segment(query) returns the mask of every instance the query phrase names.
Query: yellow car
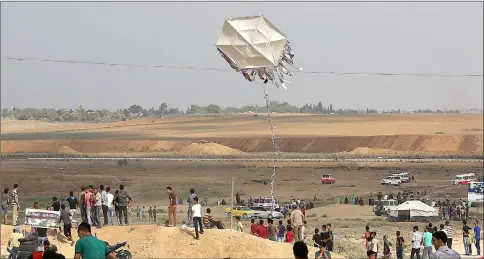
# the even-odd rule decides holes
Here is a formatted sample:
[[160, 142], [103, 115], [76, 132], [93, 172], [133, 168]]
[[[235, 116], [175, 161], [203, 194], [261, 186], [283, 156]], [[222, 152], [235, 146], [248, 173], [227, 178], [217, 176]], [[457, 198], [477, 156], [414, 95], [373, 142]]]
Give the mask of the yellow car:
[[230, 208], [226, 208], [225, 211], [226, 215], [229, 217], [231, 216], [231, 212], [232, 213], [234, 217], [239, 216], [242, 218], [250, 218], [254, 216], [254, 211], [249, 208], [241, 206], [236, 206], [238, 207], [235, 207], [231, 210]]

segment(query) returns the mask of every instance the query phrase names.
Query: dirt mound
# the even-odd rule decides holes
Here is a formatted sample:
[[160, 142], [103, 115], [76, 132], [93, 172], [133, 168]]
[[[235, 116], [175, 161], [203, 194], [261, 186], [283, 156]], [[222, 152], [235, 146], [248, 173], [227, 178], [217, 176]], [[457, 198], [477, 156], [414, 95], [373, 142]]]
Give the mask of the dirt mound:
[[[311, 138], [287, 138], [281, 137], [277, 139], [279, 149], [283, 152], [327, 153], [350, 152], [358, 148], [368, 148], [369, 152], [381, 151], [385, 153], [397, 151], [399, 152], [420, 153], [476, 153], [481, 154], [483, 151], [483, 135], [459, 135], [435, 134], [433, 135], [390, 135], [368, 136], [334, 136]], [[270, 138], [259, 139], [257, 138], [249, 139], [214, 139], [210, 141], [246, 152], [270, 152], [272, 149], [272, 142]], [[356, 150], [357, 153], [365, 150]]]
[[57, 149], [57, 153], [66, 154], [78, 154], [81, 153], [77, 151], [68, 146], [62, 146]]
[[215, 143], [192, 143], [185, 147], [180, 150], [180, 153], [189, 154], [197, 154], [218, 155], [235, 155], [244, 153], [239, 150]]
[[188, 145], [189, 145], [193, 142], [191, 141], [177, 141], [170, 140], [166, 141], [152, 141], [146, 145], [144, 145], [137, 151], [140, 152], [175, 152], [179, 151]]
[[[249, 258], [288, 258], [293, 257], [292, 248], [292, 244], [280, 243], [261, 239], [246, 233], [222, 230], [206, 230], [198, 241], [193, 239], [194, 229], [183, 230], [178, 228], [172, 228], [150, 225], [139, 226], [121, 227], [104, 227], [101, 229], [92, 229], [98, 238], [113, 244], [122, 241], [127, 241], [130, 245], [130, 250], [134, 258]], [[62, 237], [61, 240], [51, 242], [58, 247], [59, 252], [67, 257], [71, 257], [74, 253], [74, 247], [69, 244], [63, 242]], [[2, 255], [5, 251], [9, 236], [12, 231], [12, 226], [2, 226]], [[315, 250], [310, 245], [310, 254], [314, 254]], [[342, 258], [334, 254], [332, 258]]]
[[389, 149], [374, 148], [364, 147], [359, 147], [352, 150], [353, 151], [345, 152], [339, 152], [342, 154], [363, 154], [361, 155], [370, 154], [394, 154], [403, 153], [401, 152]]
[[[75, 139], [21, 140], [1, 140], [2, 152], [7, 153], [21, 152], [26, 153], [58, 153], [60, 148], [65, 146], [81, 153], [112, 153], [145, 152], [179, 152], [187, 154], [235, 155], [247, 152], [271, 152], [273, 148], [271, 138], [204, 138], [208, 143], [201, 143], [200, 139], [147, 140], [85, 139]], [[346, 152], [354, 154], [368, 154], [419, 153], [451, 154], [464, 153], [483, 154], [483, 134], [465, 135], [431, 134], [433, 135], [391, 135], [369, 136], [338, 136], [316, 137], [281, 137], [276, 140], [281, 152], [322, 153], [333, 153]]]

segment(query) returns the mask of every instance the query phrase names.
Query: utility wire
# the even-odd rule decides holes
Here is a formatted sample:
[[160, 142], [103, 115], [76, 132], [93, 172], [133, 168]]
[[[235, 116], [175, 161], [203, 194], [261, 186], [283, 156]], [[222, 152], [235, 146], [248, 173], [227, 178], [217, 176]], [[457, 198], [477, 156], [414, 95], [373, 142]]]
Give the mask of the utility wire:
[[[225, 68], [205, 67], [183, 66], [161, 65], [138, 64], [126, 63], [93, 62], [93, 61], [65, 60], [42, 59], [23, 57], [3, 57], [3, 59], [21, 62], [26, 61], [40, 62], [49, 63], [61, 63], [76, 64], [97, 65], [127, 67], [134, 67], [157, 68], [178, 69], [197, 70], [220, 71], [229, 71], [233, 69]], [[371, 73], [367, 72], [347, 72], [325, 71], [290, 71], [294, 73], [311, 74], [321, 74], [344, 75], [362, 75], [385, 76], [409, 76], [432, 77], [483, 77], [483, 74], [442, 74], [420, 73], [391, 73], [375, 72]]]

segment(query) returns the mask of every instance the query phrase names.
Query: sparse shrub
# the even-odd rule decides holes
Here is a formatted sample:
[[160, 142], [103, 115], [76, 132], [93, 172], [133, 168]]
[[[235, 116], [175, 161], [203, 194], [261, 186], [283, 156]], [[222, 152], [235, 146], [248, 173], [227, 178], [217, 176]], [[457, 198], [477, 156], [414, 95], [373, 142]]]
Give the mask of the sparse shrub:
[[326, 218], [327, 216], [326, 212], [325, 214], [324, 212], [321, 216], [321, 217]]
[[437, 132], [434, 134], [445, 134], [445, 132]]
[[126, 166], [128, 165], [128, 161], [125, 157], [125, 159], [118, 160], [117, 162], [118, 166]]
[[345, 239], [340, 239], [336, 238], [334, 242], [334, 249], [337, 254], [344, 256], [347, 258], [364, 258], [366, 255], [366, 251], [364, 247], [361, 243], [357, 243], [353, 241]]
[[305, 217], [311, 218], [312, 217], [317, 217], [317, 215], [315, 214], [311, 214]]

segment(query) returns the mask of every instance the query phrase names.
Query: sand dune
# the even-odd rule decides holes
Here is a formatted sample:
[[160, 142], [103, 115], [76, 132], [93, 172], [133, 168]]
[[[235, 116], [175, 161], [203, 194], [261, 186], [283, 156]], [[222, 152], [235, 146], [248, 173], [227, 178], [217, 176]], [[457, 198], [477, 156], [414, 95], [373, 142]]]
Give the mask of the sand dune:
[[193, 143], [189, 145], [180, 150], [181, 153], [188, 154], [199, 154], [220, 155], [235, 155], [244, 153], [239, 150], [235, 149], [222, 145], [214, 143]]
[[[122, 241], [128, 241], [130, 245], [130, 250], [134, 258], [242, 258], [293, 258], [292, 244], [278, 243], [261, 239], [250, 234], [224, 230], [206, 230], [197, 242], [193, 237], [194, 233], [193, 229], [188, 230], [150, 225], [136, 225], [127, 227], [105, 227], [101, 229], [94, 229], [93, 232], [96, 233], [98, 238], [106, 241], [112, 244]], [[52, 241], [58, 247], [59, 251], [69, 258], [74, 254], [74, 248], [69, 244], [58, 241]], [[4, 254], [9, 235], [12, 231], [12, 226], [2, 226], [2, 254]], [[340, 256], [334, 255], [333, 258], [343, 258]], [[312, 255], [315, 251], [310, 247]]]
[[[108, 153], [131, 152], [179, 152], [185, 154], [193, 154], [234, 155], [246, 152], [271, 152], [273, 148], [271, 138], [219, 138], [215, 139], [206, 139], [212, 143], [201, 144], [200, 139], [184, 140], [111, 140], [107, 139], [93, 140], [84, 139], [70, 140], [1, 140], [2, 152], [7, 153], [14, 153], [18, 152], [27, 153]], [[470, 154], [483, 154], [483, 135], [395, 135], [391, 136], [385, 135], [383, 136], [352, 136], [305, 138], [278, 138], [277, 142], [281, 152], [326, 153], [346, 152], [350, 154], [379, 154], [414, 153], [455, 154], [459, 153]]]
[[[143, 119], [123, 122], [85, 123], [63, 123], [31, 121], [2, 121], [2, 152], [9, 153], [21, 152], [28, 153], [60, 153], [64, 152], [97, 153], [152, 152], [180, 152], [186, 154], [237, 154], [241, 152], [271, 152], [273, 148], [267, 121], [263, 116], [256, 117], [248, 116], [192, 117], [187, 116], [152, 120]], [[353, 154], [433, 153], [466, 153], [483, 154], [482, 114], [399, 114], [391, 115], [381, 114], [379, 115], [367, 115], [327, 116], [323, 115], [305, 116], [278, 116], [274, 119], [277, 127], [277, 144], [282, 152], [320, 153], [332, 153], [347, 152]], [[199, 144], [201, 140], [214, 143], [211, 147]], [[67, 151], [63, 146], [73, 149]]]

